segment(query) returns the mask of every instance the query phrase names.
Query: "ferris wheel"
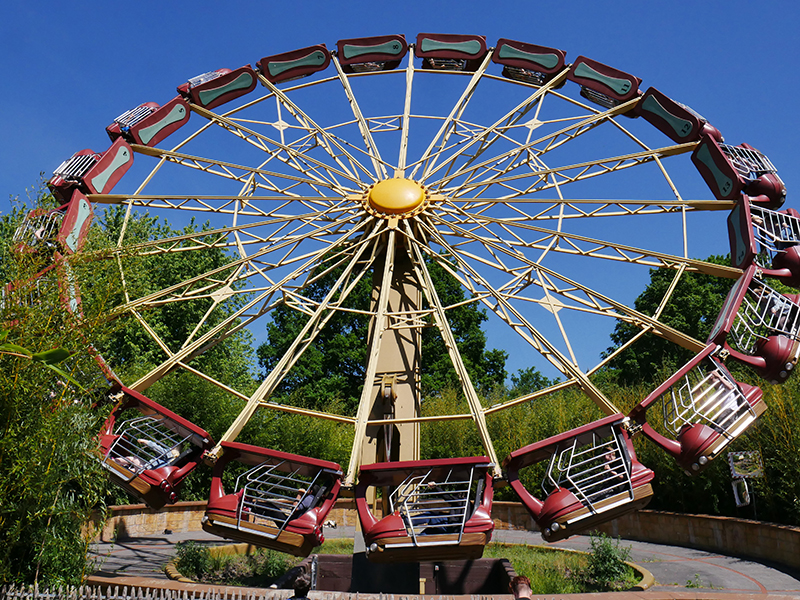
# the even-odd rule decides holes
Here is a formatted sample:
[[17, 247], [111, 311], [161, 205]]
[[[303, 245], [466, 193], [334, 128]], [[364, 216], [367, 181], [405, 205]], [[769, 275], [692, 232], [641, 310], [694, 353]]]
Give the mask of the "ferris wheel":
[[[369, 555], [375, 562], [478, 557], [491, 536], [492, 484], [505, 477], [551, 542], [648, 504], [653, 473], [638, 461], [630, 438], [643, 434], [671, 454], [690, 475], [699, 472], [765, 410], [761, 389], [736, 381], [723, 364], [728, 357], [745, 362], [771, 382], [788, 378], [798, 358], [798, 297], [779, 294], [764, 278], [773, 276], [795, 287], [800, 279], [800, 214], [781, 210], [786, 191], [768, 157], [746, 144], [731, 146], [703, 117], [628, 73], [580, 55], [569, 63], [565, 51], [506, 39], [489, 46], [482, 35], [419, 34], [411, 44], [401, 35], [339, 40], [332, 51], [323, 44], [268, 56], [241, 68], [210, 71], [178, 86], [178, 95], [162, 105], [150, 102], [123, 113], [107, 129], [113, 143], [103, 154], [83, 149], [58, 167], [49, 187], [63, 204], [58, 210], [32, 213], [14, 238], [20, 249], [54, 248], [57, 263], [80, 251], [94, 211], [116, 205], [124, 215], [113, 257], [118, 266], [123, 298], [114, 311], [136, 321], [160, 354], [159, 364], [136, 381], [113, 383], [116, 407], [101, 433], [101, 457], [112, 479], [156, 508], [176, 500], [182, 479], [205, 461], [214, 471], [204, 528], [223, 536], [306, 556], [322, 539], [322, 525], [342, 488], [353, 488]], [[355, 414], [328, 414], [275, 401], [275, 392], [338, 314], [368, 318], [367, 359]], [[482, 403], [451, 326], [452, 311], [467, 302], [482, 307], [529, 360], [560, 374], [549, 388], [489, 406]], [[233, 389], [203, 369], [197, 358], [245, 328], [260, 332], [277, 309], [301, 312], [304, 324], [253, 394]], [[486, 420], [493, 414], [568, 388], [580, 389], [608, 416], [498, 457]], [[355, 433], [348, 466], [235, 441], [258, 410], [293, 412], [347, 424]], [[694, 357], [626, 415], [597, 386], [591, 377], [642, 336], [658, 336], [691, 351]], [[242, 411], [220, 440], [147, 397], [147, 388], [177, 369], [191, 373], [241, 401]], [[661, 314], [681, 278], [692, 272], [736, 280], [709, 340], [697, 340], [661, 321]], [[420, 415], [421, 332], [426, 327], [440, 334], [469, 410], [465, 415]], [[225, 260], [170, 286], [141, 293], [129, 285], [138, 257], [223, 251]], [[484, 449], [484, 456], [420, 460], [420, 422], [455, 419], [472, 420]], [[691, 222], [727, 210], [732, 266], [689, 258]], [[635, 310], [627, 281], [644, 282], [650, 268], [675, 272], [654, 316]], [[150, 316], [187, 303], [201, 307], [177, 347], [164, 342]], [[194, 215], [208, 226], [154, 240], [136, 239], [134, 223], [145, 213], [183, 225]], [[621, 321], [640, 330], [630, 341], [602, 359], [590, 339]], [[451, 304], [438, 293], [432, 269], [446, 273], [463, 287], [466, 299]], [[539, 462], [544, 465], [543, 494], [522, 484], [518, 471]], [[366, 280], [372, 289], [368, 307], [356, 304], [354, 290]], [[234, 489], [222, 474], [239, 464]], [[121, 179], [131, 192], [111, 193]], [[81, 310], [74, 294], [69, 310]]]

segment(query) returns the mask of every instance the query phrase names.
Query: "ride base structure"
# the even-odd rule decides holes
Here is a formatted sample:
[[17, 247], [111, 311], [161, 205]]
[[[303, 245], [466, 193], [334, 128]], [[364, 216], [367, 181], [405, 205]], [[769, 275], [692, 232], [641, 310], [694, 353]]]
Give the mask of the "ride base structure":
[[[117, 261], [125, 294], [117, 313], [133, 318], [163, 354], [163, 361], [137, 381], [123, 384], [96, 350], [92, 355], [115, 406], [101, 433], [99, 457], [112, 480], [155, 509], [176, 501], [186, 476], [206, 464], [214, 469], [204, 529], [216, 535], [306, 557], [323, 541], [323, 522], [340, 493], [356, 497], [365, 560], [377, 564], [478, 558], [491, 538], [493, 489], [509, 483], [550, 543], [645, 506], [653, 495], [653, 472], [638, 461], [632, 440], [640, 436], [659, 446], [693, 477], [734, 443], [766, 408], [760, 388], [737, 381], [724, 363], [737, 360], [774, 384], [791, 377], [800, 355], [800, 295], [778, 292], [772, 279], [797, 289], [800, 276], [800, 212], [782, 208], [787, 191], [768, 157], [748, 144], [730, 145], [704, 117], [652, 87], [641, 92], [642, 79], [581, 55], [570, 64], [562, 50], [501, 38], [492, 48], [483, 36], [420, 33], [412, 44], [401, 35], [339, 40], [334, 51], [322, 44], [266, 56], [253, 66], [209, 71], [178, 86], [178, 95], [161, 105], [150, 101], [125, 112], [106, 128], [112, 143], [107, 151], [80, 150], [58, 167], [48, 185], [61, 206], [31, 212], [14, 235], [14, 251], [46, 255], [53, 263], [30, 281], [11, 282], [4, 288], [4, 301], [37, 302], [37, 285], [58, 285], [61, 308], [79, 320], [82, 301], [69, 265], [75, 257]], [[281, 386], [306, 351], [320, 341], [334, 316], [357, 315], [369, 320], [362, 388], [355, 414], [333, 414], [280, 402]], [[466, 303], [480, 306], [561, 377], [545, 389], [487, 406], [479, 393], [451, 315]], [[304, 313], [304, 326], [250, 396], [205, 373], [195, 359], [241, 330], [269, 319], [277, 307]], [[519, 448], [500, 461], [489, 422], [500, 411], [536, 402], [569, 387], [585, 393], [606, 416]], [[258, 409], [342, 422], [355, 432], [348, 465], [236, 441]], [[591, 379], [641, 337], [655, 335], [690, 351], [695, 356], [626, 414]], [[187, 371], [234, 396], [243, 408], [219, 439], [145, 396], [146, 389], [175, 370]], [[707, 341], [697, 340], [663, 322], [661, 316], [681, 278], [695, 272], [735, 281]], [[129, 257], [223, 251], [226, 263], [138, 297], [124, 282], [135, 275]], [[428, 328], [440, 336], [466, 408], [462, 414], [428, 415], [422, 410], [423, 336]], [[419, 454], [426, 422], [470, 420], [484, 451], [483, 456], [424, 459]], [[623, 269], [671, 269], [675, 276], [654, 315], [645, 315], [613, 297]], [[688, 258], [688, 219], [712, 216], [727, 210], [731, 266]], [[639, 333], [591, 368], [582, 364], [580, 349], [594, 317], [633, 325]], [[179, 347], [169, 347], [148, 322], [148, 315], [180, 302], [199, 302], [205, 309]], [[157, 240], [129, 240], [130, 225], [144, 213], [173, 217], [200, 212], [209, 227]], [[125, 215], [118, 244], [102, 255], [83, 247], [100, 204], [122, 207]], [[712, 197], [692, 200], [678, 191], [684, 169], [666, 170], [687, 153]], [[433, 264], [465, 291], [457, 299], [435, 284]], [[369, 309], [355, 306], [352, 292], [361, 281], [371, 282]], [[131, 192], [111, 193], [129, 172], [140, 179]], [[663, 222], [682, 233], [666, 240]], [[180, 140], [191, 119], [200, 127]], [[668, 199], [647, 198], [661, 189]]]

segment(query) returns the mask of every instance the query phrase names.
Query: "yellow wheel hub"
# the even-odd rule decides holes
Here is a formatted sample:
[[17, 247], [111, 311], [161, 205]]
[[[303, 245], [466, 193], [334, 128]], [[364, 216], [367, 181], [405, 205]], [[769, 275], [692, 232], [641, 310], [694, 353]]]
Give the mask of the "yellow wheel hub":
[[367, 199], [370, 207], [380, 213], [392, 215], [401, 215], [413, 212], [421, 206], [425, 200], [426, 194], [424, 188], [412, 180], [401, 178], [378, 181], [368, 192]]

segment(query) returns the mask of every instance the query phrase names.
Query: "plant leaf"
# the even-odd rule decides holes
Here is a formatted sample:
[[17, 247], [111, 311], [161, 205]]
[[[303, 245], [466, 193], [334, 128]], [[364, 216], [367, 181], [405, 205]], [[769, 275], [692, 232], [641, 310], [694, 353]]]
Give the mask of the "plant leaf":
[[85, 388], [72, 377], [60, 368], [53, 364], [45, 363], [45, 366], [49, 368], [78, 388], [80, 391], [85, 392]]
[[9, 343], [4, 344], [0, 345], [0, 352], [11, 352], [24, 355], [30, 358], [34, 355], [27, 349], [17, 345]]
[[70, 352], [63, 348], [57, 348], [37, 353], [32, 355], [32, 360], [38, 362], [44, 363], [48, 365], [52, 365], [61, 362], [70, 356]]

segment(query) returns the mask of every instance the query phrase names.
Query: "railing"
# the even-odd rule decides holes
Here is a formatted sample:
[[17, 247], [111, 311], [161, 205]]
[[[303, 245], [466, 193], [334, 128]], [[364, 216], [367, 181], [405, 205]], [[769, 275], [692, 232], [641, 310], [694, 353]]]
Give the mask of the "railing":
[[106, 468], [118, 474], [120, 473], [107, 463], [112, 461], [131, 472], [130, 480], [146, 470], [157, 469], [174, 463], [180, 456], [184, 446], [189, 442], [191, 435], [182, 436], [168, 427], [163, 418], [148, 416], [144, 416], [124, 422], [121, 426], [119, 437], [114, 441], [102, 462]]
[[[706, 366], [700, 364], [688, 371], [670, 388], [669, 393], [662, 394], [664, 421], [664, 428], [677, 437], [684, 426], [700, 423], [705, 423], [729, 439], [736, 437], [742, 428], [741, 417], [750, 414], [754, 420], [757, 416], [733, 378], [716, 362], [709, 369], [708, 362]], [[747, 419], [747, 425], [753, 420]]]
[[285, 474], [280, 470], [284, 463], [263, 462], [237, 477], [234, 493], [243, 490], [242, 500], [238, 510], [238, 526], [252, 518], [257, 525], [260, 519], [271, 520], [278, 529], [275, 533], [265, 532], [265, 537], [277, 538], [291, 519], [305, 511], [306, 508], [313, 508], [313, 504], [318, 500], [313, 490], [322, 491], [318, 483], [322, 471], [318, 471], [312, 479], [300, 477], [298, 469]]
[[[542, 488], [547, 493], [561, 487], [571, 490], [579, 500], [594, 513], [598, 511], [594, 504], [601, 500], [626, 491], [633, 498], [633, 488], [627, 454], [613, 428], [608, 428], [602, 436], [603, 430], [592, 431], [588, 441], [577, 437], [568, 442], [566, 448], [556, 450], [552, 456]], [[552, 488], [547, 489], [548, 482]]]
[[468, 515], [472, 496], [475, 502], [479, 504], [481, 491], [475, 477], [474, 466], [466, 479], [452, 479], [454, 471], [450, 471], [444, 481], [437, 482], [432, 479], [432, 470], [423, 475], [410, 475], [390, 496], [391, 511], [398, 510], [402, 516], [408, 534], [416, 545], [430, 545], [436, 543], [452, 543], [451, 541], [443, 542], [430, 542], [425, 540], [425, 536], [437, 534], [458, 534], [460, 541]]
[[732, 327], [728, 335], [728, 341], [733, 348], [745, 354], [757, 354], [757, 343], [775, 335], [797, 339], [800, 328], [800, 307], [785, 296], [759, 280], [754, 279], [743, 298]]

